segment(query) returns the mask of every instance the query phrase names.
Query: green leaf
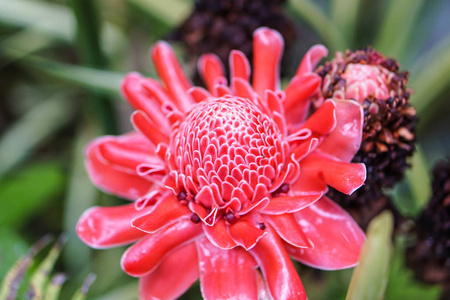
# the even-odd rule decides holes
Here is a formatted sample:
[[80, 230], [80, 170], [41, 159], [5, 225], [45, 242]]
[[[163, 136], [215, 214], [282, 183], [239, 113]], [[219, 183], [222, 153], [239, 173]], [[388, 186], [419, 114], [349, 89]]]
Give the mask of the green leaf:
[[[416, 63], [411, 69], [411, 77], [409, 86], [415, 91], [411, 96], [411, 103], [416, 108], [421, 120], [420, 125], [429, 121], [432, 121], [432, 111], [438, 111], [442, 105], [447, 105], [447, 97], [439, 97], [445, 90], [449, 88], [450, 82], [450, 58], [450, 35], [448, 35], [424, 55], [419, 58]], [[440, 103], [436, 102], [441, 99]]]
[[48, 202], [56, 194], [62, 190], [65, 175], [60, 165], [55, 162], [50, 161], [45, 163], [36, 163], [16, 173], [10, 177], [0, 182], [0, 197], [1, 201], [0, 218], [0, 226], [4, 226], [8, 225], [14, 227], [20, 226], [26, 224], [27, 218], [34, 214], [38, 213]]
[[332, 18], [338, 27], [340, 31], [344, 35], [345, 39], [351, 43], [354, 41], [354, 37], [357, 26], [358, 15], [361, 4], [361, 0], [331, 0], [331, 6]]
[[63, 96], [55, 96], [52, 98], [41, 102], [33, 107], [29, 112], [24, 115], [12, 125], [10, 126], [0, 139], [0, 160], [2, 163], [0, 166], [0, 177], [18, 164], [24, 159], [31, 154], [34, 149], [40, 145], [51, 136], [59, 129], [65, 125], [71, 120], [74, 113], [73, 108], [73, 104]]
[[309, 0], [293, 0], [288, 2], [289, 9], [297, 15], [304, 21], [321, 37], [325, 44], [329, 49], [332, 54], [337, 50], [343, 51], [347, 49], [349, 45], [348, 42], [331, 18], [324, 13], [322, 9], [313, 2]]
[[353, 273], [346, 299], [349, 300], [374, 300], [383, 299], [384, 292], [386, 287], [389, 271], [389, 267], [393, 249], [391, 241], [393, 228], [393, 215], [388, 211], [384, 211], [370, 222], [367, 232], [367, 239], [363, 247], [359, 263]]
[[29, 246], [20, 236], [14, 229], [3, 226], [0, 226], [0, 278], [4, 278], [4, 277], [7, 272], [21, 256], [25, 254], [28, 250]]
[[62, 249], [63, 245], [65, 241], [65, 237], [61, 236], [54, 245], [44, 260], [35, 271], [32, 276], [30, 282], [28, 293], [31, 299], [36, 299], [34, 300], [42, 299], [45, 293], [49, 279], [50, 274], [51, 274], [54, 267], [56, 261]]
[[402, 58], [409, 45], [409, 41], [413, 34], [414, 30], [414, 26], [424, 5], [425, 1], [421, 0], [412, 1], [408, 0], [390, 0], [389, 4], [380, 28], [377, 39], [374, 45], [377, 50], [387, 55], [392, 56], [398, 59]]

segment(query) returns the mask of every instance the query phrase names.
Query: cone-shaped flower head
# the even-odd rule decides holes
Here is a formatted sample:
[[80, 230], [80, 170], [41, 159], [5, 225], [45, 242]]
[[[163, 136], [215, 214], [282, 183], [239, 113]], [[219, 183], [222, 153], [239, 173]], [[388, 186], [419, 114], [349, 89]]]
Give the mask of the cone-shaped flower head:
[[381, 188], [391, 188], [401, 179], [408, 165], [407, 158], [412, 155], [415, 147], [415, 125], [417, 121], [415, 109], [409, 103], [410, 92], [406, 89], [408, 73], [405, 71], [399, 72], [399, 65], [394, 59], [385, 57], [378, 52], [370, 48], [364, 50], [348, 51], [344, 54], [337, 52], [334, 59], [315, 70], [323, 79], [320, 95], [314, 106], [319, 107], [325, 98], [344, 99], [352, 99], [358, 101], [364, 107], [364, 127], [361, 147], [352, 162], [363, 162], [367, 167], [368, 172], [365, 186], [349, 197], [333, 190], [329, 195], [344, 207], [351, 210], [356, 214], [359, 210], [361, 215], [356, 218], [361, 220], [360, 225], [366, 225], [370, 220], [362, 215], [373, 216], [373, 212], [382, 210], [391, 207], [388, 200], [381, 192]]
[[161, 41], [153, 47], [151, 54], [162, 83], [133, 73], [124, 78], [122, 93], [136, 110], [131, 118], [136, 131], [117, 137], [102, 137], [90, 143], [86, 151], [88, 173], [95, 184], [106, 191], [136, 201], [132, 204], [115, 207], [94, 207], [84, 213], [76, 227], [80, 238], [92, 247], [103, 248], [136, 242], [122, 256], [122, 268], [130, 275], [140, 277], [140, 299], [175, 299], [199, 278], [203, 297], [207, 299], [256, 299], [264, 289], [275, 299], [306, 299], [305, 291], [289, 256], [308, 265], [329, 270], [351, 267], [357, 263], [364, 236], [363, 232], [348, 214], [324, 195], [329, 185], [348, 195], [365, 183], [365, 165], [350, 163], [361, 142], [363, 114], [362, 107], [355, 101], [329, 100], [306, 120], [309, 100], [318, 90], [321, 80], [312, 70], [327, 51], [322, 45], [314, 46], [305, 56], [295, 76], [284, 92], [279, 89], [278, 69], [283, 49], [283, 40], [278, 32], [262, 27], [254, 33], [254, 59], [253, 82], [249, 83], [250, 73], [249, 63], [241, 51], [233, 51], [230, 56], [231, 76], [228, 86], [222, 64], [216, 55], [206, 54], [199, 59], [198, 68], [209, 90], [192, 86], [185, 76], [169, 45]]

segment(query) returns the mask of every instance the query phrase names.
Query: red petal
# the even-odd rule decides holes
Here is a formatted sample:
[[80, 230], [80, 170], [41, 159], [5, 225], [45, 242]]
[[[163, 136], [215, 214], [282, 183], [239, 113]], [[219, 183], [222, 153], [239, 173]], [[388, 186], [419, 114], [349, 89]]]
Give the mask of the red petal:
[[262, 97], [264, 97], [264, 93], [266, 89], [275, 91], [275, 90], [279, 89], [279, 66], [284, 46], [283, 38], [279, 32], [265, 27], [261, 27], [254, 32], [253, 37], [253, 60], [254, 64], [253, 79], [253, 89]]
[[164, 259], [158, 267], [151, 273], [140, 278], [139, 285], [139, 299], [144, 300], [171, 299], [176, 299], [182, 295], [199, 277], [197, 250], [194, 243], [191, 243], [178, 249]]
[[208, 53], [210, 54], [205, 54], [200, 57], [198, 61], [198, 70], [205, 83], [208, 90], [212, 93], [214, 89], [214, 86], [219, 78], [223, 78], [225, 73], [224, 72], [224, 68], [222, 63], [220, 59], [217, 55]]
[[328, 157], [314, 153], [304, 159], [301, 163], [302, 172], [307, 173], [311, 176], [316, 178], [317, 181], [323, 180], [325, 183], [343, 193], [348, 194], [352, 194], [357, 189], [364, 184], [366, 176], [366, 169], [364, 164], [360, 163], [349, 163], [333, 160], [329, 157]]
[[295, 212], [300, 210], [310, 205], [322, 197], [322, 193], [311, 194], [299, 195], [291, 197], [287, 196], [283, 197], [275, 197], [271, 199], [268, 206], [262, 210], [262, 213], [267, 214], [274, 215], [278, 215]]
[[202, 228], [199, 224], [195, 224], [189, 220], [183, 220], [153, 234], [149, 234], [131, 247], [123, 254], [121, 261], [122, 269], [131, 276], [142, 276], [150, 272], [156, 268], [162, 260], [166, 256], [179, 247], [188, 243], [202, 234]]
[[200, 282], [202, 294], [204, 299], [256, 299], [258, 295], [255, 266], [255, 261], [247, 252], [240, 248], [229, 250], [225, 250], [218, 248], [205, 239], [197, 243], [200, 271]]
[[140, 216], [132, 221], [131, 225], [137, 228], [142, 231], [149, 233], [155, 232], [163, 228], [176, 222], [181, 218], [186, 218], [193, 214], [186, 205], [182, 205], [176, 198], [176, 197], [172, 194], [164, 198], [159, 199], [157, 203], [153, 206], [151, 211], [149, 213]]
[[[109, 137], [100, 137], [89, 144], [86, 149], [86, 168], [92, 182], [101, 189], [107, 192], [129, 199], [134, 200], [147, 194], [152, 186], [151, 182], [139, 176], [135, 172], [131, 173], [122, 167], [109, 162], [100, 154], [99, 147], [101, 145], [112, 140], [119, 141], [117, 138]], [[142, 135], [125, 135], [120, 137], [120, 144], [121, 143], [126, 144], [128, 140], [130, 145], [137, 145], [142, 142], [146, 145], [150, 144]]]
[[325, 46], [318, 44], [320, 45], [315, 45], [310, 48], [303, 58], [297, 70], [296, 75], [301, 75], [306, 73], [313, 72], [315, 68], [322, 58], [328, 55], [328, 51], [326, 47]]
[[134, 126], [134, 128], [147, 137], [149, 141], [151, 141], [154, 145], [158, 145], [160, 143], [164, 143], [169, 144], [169, 138], [164, 132], [160, 130], [159, 126], [155, 126], [155, 124], [148, 118], [146, 114], [141, 111], [135, 111], [131, 117], [131, 121]]
[[276, 232], [283, 240], [296, 247], [305, 248], [312, 248], [312, 246], [305, 235], [292, 214], [285, 214], [281, 215], [265, 215], [264, 218], [273, 228]]
[[264, 236], [266, 232], [260, 229], [255, 216], [247, 215], [240, 218], [236, 223], [232, 224], [228, 227], [230, 235], [237, 244], [243, 247], [247, 250], [255, 246], [259, 239], [260, 239]]
[[307, 296], [301, 281], [291, 260], [282, 242], [269, 226], [266, 230], [269, 232], [267, 233], [250, 252], [255, 258], [262, 271], [273, 299], [307, 299]]
[[328, 134], [335, 128], [336, 124], [336, 117], [335, 113], [336, 105], [334, 101], [328, 100], [322, 104], [323, 105], [308, 118], [302, 126], [301, 129], [306, 128], [310, 129], [314, 133], [316, 133], [320, 135], [324, 135]]
[[301, 211], [294, 214], [296, 220], [313, 245], [313, 249], [298, 248], [286, 245], [288, 251], [293, 258], [305, 264], [316, 268], [328, 270], [333, 270], [351, 267], [357, 264], [362, 246], [365, 240], [364, 233], [350, 215], [328, 198], [324, 197], [317, 202]]
[[178, 61], [172, 48], [166, 42], [160, 41], [154, 45], [151, 51], [152, 59], [159, 76], [166, 86], [172, 96], [173, 101], [178, 106], [180, 110], [185, 112], [189, 110], [189, 108], [193, 102], [192, 98], [187, 93], [187, 91], [192, 85], [185, 75]]
[[362, 138], [362, 133], [364, 118], [362, 107], [356, 101], [344, 100], [333, 100], [336, 104], [336, 115], [337, 123], [335, 128], [322, 142], [318, 149], [323, 152], [327, 153], [345, 162], [350, 162], [360, 147]]
[[307, 115], [310, 103], [309, 97], [318, 91], [321, 83], [321, 77], [314, 73], [309, 74], [305, 74], [301, 76], [295, 76], [290, 82], [285, 91], [286, 97], [284, 104], [287, 120], [288, 118], [288, 124], [294, 124], [292, 125], [300, 124], [304, 121]]
[[[154, 95], [147, 93], [149, 92], [145, 89], [145, 84], [157, 85], [157, 83], [148, 83], [149, 79], [143, 78], [140, 74], [134, 73], [129, 73], [124, 79], [122, 83], [121, 89], [122, 93], [127, 100], [136, 110], [140, 110], [144, 112], [151, 120], [153, 124], [157, 124], [165, 132], [170, 132], [170, 127], [166, 119], [165, 114], [161, 110], [161, 105], [159, 98]], [[159, 93], [164, 95], [164, 91], [160, 91]], [[158, 88], [162, 90], [164, 88], [160, 87]]]
[[246, 81], [248, 81], [250, 76], [251, 69], [249, 61], [248, 61], [246, 56], [241, 51], [237, 50], [232, 50], [230, 53], [229, 59], [230, 71], [231, 75], [230, 77], [232, 83], [234, 78], [240, 78]]
[[77, 233], [81, 240], [91, 247], [98, 249], [112, 247], [131, 243], [145, 236], [146, 234], [131, 226], [131, 220], [144, 213], [143, 211], [138, 211], [134, 208], [134, 204], [111, 207], [93, 207], [84, 212], [77, 223], [76, 229]]
[[224, 249], [231, 249], [237, 246], [236, 242], [232, 239], [228, 231], [228, 226], [224, 220], [220, 219], [212, 226], [210, 226], [203, 224], [203, 230], [205, 234], [209, 241], [217, 247]]

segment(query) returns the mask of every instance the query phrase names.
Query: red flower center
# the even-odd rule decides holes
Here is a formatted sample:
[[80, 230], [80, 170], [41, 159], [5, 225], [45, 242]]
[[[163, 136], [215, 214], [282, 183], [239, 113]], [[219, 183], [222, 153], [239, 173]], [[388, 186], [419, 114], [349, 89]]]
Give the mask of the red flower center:
[[258, 203], [269, 200], [269, 192], [274, 188], [273, 184], [284, 167], [286, 155], [289, 150], [289, 146], [276, 123], [255, 104], [247, 99], [236, 97], [227, 96], [220, 98], [211, 98], [198, 104], [174, 132], [171, 139], [168, 161], [172, 176], [177, 183], [179, 199], [189, 201], [194, 211], [200, 211], [200, 217], [208, 215], [204, 222], [213, 224], [218, 216], [223, 216], [230, 224], [236, 219], [235, 213], [244, 214], [250, 210]]

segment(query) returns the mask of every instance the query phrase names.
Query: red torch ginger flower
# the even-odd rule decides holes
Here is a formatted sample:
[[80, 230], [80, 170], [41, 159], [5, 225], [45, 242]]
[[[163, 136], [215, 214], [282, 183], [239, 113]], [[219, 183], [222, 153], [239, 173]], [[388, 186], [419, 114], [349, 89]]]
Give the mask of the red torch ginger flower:
[[230, 54], [231, 79], [228, 87], [223, 67], [217, 56], [208, 53], [200, 58], [198, 68], [208, 88], [193, 87], [186, 78], [171, 48], [164, 42], [157, 43], [150, 53], [163, 83], [134, 74], [128, 75], [123, 82], [122, 93], [136, 110], [130, 119], [137, 131], [117, 137], [102, 137], [90, 143], [86, 151], [88, 173], [95, 184], [106, 191], [136, 201], [131, 204], [115, 207], [94, 207], [84, 213], [76, 228], [82, 241], [95, 248], [104, 248], [134, 243], [123, 255], [121, 263], [126, 273], [140, 278], [140, 299], [173, 299], [179, 296], [199, 278], [204, 299], [256, 299], [263, 289], [274, 299], [306, 299], [306, 294], [290, 257], [310, 266], [330, 270], [353, 267], [357, 262], [365, 234], [347, 213], [325, 196], [329, 185], [349, 195], [363, 184], [366, 174], [365, 165], [349, 163], [360, 146], [363, 115], [361, 106], [352, 100], [327, 100], [322, 107], [306, 119], [310, 96], [318, 91], [322, 79], [312, 70], [327, 51], [323, 46], [314, 46], [306, 55], [285, 92], [279, 89], [278, 68], [283, 49], [283, 39], [278, 32], [260, 27], [254, 34], [254, 60], [253, 83], [249, 83], [250, 73], [249, 62], [239, 50]]

